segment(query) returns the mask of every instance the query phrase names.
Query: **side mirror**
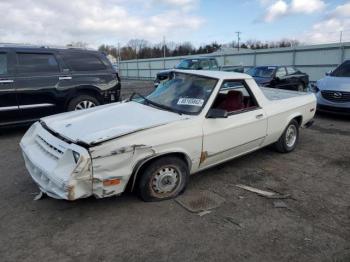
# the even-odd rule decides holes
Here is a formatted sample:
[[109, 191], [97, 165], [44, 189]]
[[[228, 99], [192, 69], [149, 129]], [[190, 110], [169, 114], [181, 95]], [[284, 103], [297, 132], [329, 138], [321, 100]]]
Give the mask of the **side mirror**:
[[226, 110], [220, 109], [215, 109], [213, 108], [208, 111], [207, 118], [227, 118], [228, 116], [228, 112]]

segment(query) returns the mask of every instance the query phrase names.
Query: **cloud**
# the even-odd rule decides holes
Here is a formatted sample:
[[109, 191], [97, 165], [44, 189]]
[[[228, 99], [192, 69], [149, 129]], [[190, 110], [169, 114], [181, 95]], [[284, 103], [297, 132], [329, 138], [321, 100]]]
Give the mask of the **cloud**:
[[187, 8], [190, 4], [198, 1], [182, 0], [175, 1], [167, 0], [156, 0], [170, 3], [167, 8], [162, 8], [149, 14], [143, 11], [142, 15], [130, 12], [135, 10], [135, 6], [142, 6], [144, 2], [140, 0], [81, 0], [67, 1], [45, 0], [38, 1], [34, 0], [13, 0], [11, 1], [0, 1], [0, 10], [8, 10], [2, 14], [0, 32], [0, 42], [9, 42], [43, 44], [58, 45], [64, 45], [71, 42], [79, 41], [86, 42], [95, 47], [102, 43], [115, 44], [120, 41], [124, 42], [132, 38], [142, 38], [151, 41], [160, 41], [163, 35], [167, 35], [171, 31], [173, 36], [189, 34], [200, 27], [204, 23], [204, 19], [198, 16], [191, 14]]
[[184, 11], [189, 11], [195, 9], [199, 4], [199, 0], [153, 0], [152, 2], [155, 4], [162, 4], [167, 6], [180, 8]]
[[308, 14], [317, 12], [321, 11], [325, 8], [326, 4], [322, 1], [320, 0], [293, 0], [290, 5], [291, 9], [290, 11], [293, 13], [301, 13]]
[[267, 8], [263, 20], [266, 22], [272, 22], [284, 16], [296, 14], [309, 14], [321, 11], [325, 8], [326, 5], [323, 0], [293, 0], [288, 3], [283, 0], [274, 1], [272, 4], [270, 0], [260, 0], [260, 3], [263, 5], [270, 3]]
[[350, 2], [338, 6], [332, 10], [322, 18], [319, 22], [315, 23], [309, 31], [305, 33], [300, 36], [300, 40], [309, 43], [322, 43], [339, 42], [340, 38], [340, 32], [343, 30], [342, 41], [350, 41]]
[[271, 22], [284, 15], [287, 13], [288, 6], [286, 2], [282, 0], [279, 0], [269, 7], [265, 16], [264, 19], [267, 22]]

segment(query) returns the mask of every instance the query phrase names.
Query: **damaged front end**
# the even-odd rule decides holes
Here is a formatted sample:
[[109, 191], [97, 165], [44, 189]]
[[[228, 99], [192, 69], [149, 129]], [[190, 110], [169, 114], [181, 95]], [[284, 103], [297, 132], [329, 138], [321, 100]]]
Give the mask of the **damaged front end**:
[[92, 189], [93, 180], [92, 179], [92, 164], [89, 152], [84, 148], [75, 144], [64, 141], [58, 138], [43, 128], [41, 124], [38, 122], [31, 126], [22, 139], [20, 143], [27, 170], [42, 192], [45, 193], [51, 197], [59, 199], [74, 200], [91, 196], [93, 194]]

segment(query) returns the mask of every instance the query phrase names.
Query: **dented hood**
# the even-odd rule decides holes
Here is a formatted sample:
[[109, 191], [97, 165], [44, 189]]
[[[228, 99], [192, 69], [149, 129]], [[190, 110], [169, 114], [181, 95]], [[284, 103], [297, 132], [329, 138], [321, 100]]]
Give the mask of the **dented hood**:
[[171, 112], [158, 109], [135, 102], [125, 102], [106, 105], [90, 109], [65, 113], [43, 118], [42, 120], [49, 129], [74, 142], [80, 141], [90, 145], [102, 142], [114, 138], [165, 124], [187, 118], [186, 116]]

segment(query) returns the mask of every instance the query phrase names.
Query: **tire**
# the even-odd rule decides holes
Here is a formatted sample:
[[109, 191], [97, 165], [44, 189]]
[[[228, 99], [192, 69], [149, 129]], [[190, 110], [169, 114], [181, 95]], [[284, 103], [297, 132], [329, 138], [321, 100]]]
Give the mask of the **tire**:
[[275, 148], [278, 152], [283, 153], [287, 153], [291, 152], [296, 148], [299, 138], [299, 125], [297, 121], [296, 120], [292, 120], [288, 125], [282, 135], [279, 139], [274, 145]]
[[78, 96], [74, 98], [69, 102], [67, 107], [67, 111], [73, 111], [85, 109], [94, 107], [100, 105], [100, 102], [95, 98], [89, 95], [78, 95]]
[[167, 156], [155, 160], [148, 165], [144, 168], [138, 183], [138, 194], [141, 199], [146, 202], [166, 200], [169, 199], [174, 198], [183, 192], [184, 192], [188, 182], [189, 176], [189, 171], [187, 165], [184, 161], [177, 157], [171, 156]]
[[301, 81], [297, 86], [297, 91], [302, 92], [306, 91], [305, 90], [305, 86]]

